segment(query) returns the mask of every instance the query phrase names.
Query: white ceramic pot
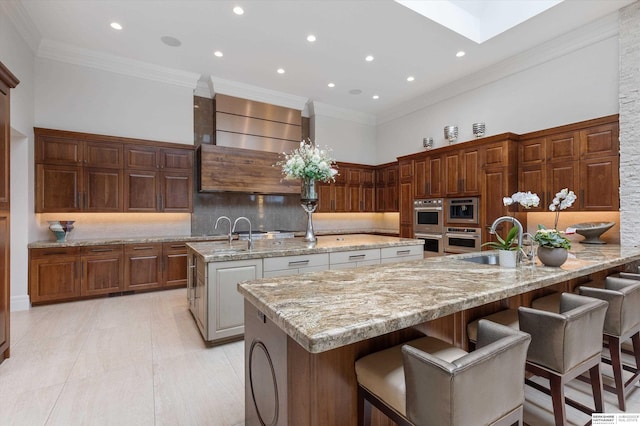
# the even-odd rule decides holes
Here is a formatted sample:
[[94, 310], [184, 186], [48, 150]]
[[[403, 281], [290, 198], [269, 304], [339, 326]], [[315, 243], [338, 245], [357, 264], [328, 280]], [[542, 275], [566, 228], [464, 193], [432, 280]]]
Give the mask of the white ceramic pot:
[[516, 268], [517, 258], [517, 251], [505, 250], [499, 250], [499, 264], [501, 267], [512, 268]]

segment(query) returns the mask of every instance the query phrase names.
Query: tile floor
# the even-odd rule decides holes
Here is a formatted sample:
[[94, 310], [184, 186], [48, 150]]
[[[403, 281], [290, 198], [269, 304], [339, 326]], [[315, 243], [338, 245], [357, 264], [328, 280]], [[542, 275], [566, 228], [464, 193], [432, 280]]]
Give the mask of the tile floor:
[[[186, 289], [174, 290], [43, 306], [11, 314], [11, 357], [0, 365], [0, 425], [166, 425], [240, 426], [244, 424], [244, 392], [243, 341], [211, 348], [206, 348], [186, 305]], [[550, 400], [546, 395], [526, 387], [525, 422], [531, 426], [553, 425]], [[570, 384], [569, 395], [588, 405], [592, 404], [589, 385], [575, 381]], [[640, 413], [640, 390], [636, 390], [628, 398], [628, 413]], [[590, 417], [568, 407], [569, 424], [584, 424]], [[606, 412], [618, 412], [615, 395], [605, 392]], [[611, 374], [605, 366], [605, 374]]]

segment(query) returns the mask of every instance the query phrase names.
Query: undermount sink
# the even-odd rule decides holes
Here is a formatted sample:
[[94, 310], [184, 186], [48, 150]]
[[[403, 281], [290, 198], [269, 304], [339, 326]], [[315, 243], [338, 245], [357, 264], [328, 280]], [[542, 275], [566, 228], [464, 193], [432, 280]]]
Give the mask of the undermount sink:
[[461, 259], [462, 260], [475, 263], [481, 264], [494, 265], [498, 265], [498, 255], [494, 254], [488, 254], [484, 255], [480, 255]]

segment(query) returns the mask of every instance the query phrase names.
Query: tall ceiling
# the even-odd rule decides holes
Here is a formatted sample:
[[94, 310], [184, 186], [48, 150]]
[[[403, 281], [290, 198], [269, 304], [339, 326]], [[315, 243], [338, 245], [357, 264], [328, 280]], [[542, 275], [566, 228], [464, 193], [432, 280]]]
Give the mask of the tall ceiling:
[[[402, 104], [530, 49], [615, 11], [635, 0], [566, 0], [488, 40], [479, 44], [391, 0], [100, 0], [19, 0], [43, 40], [49, 40], [116, 56], [200, 74], [203, 81], [218, 78], [298, 96], [326, 104], [380, 116]], [[487, 13], [487, 6], [502, 0], [484, 1], [469, 0], [449, 2], [471, 13]], [[160, 40], [166, 35], [179, 40], [181, 45], [173, 48]], [[232, 9], [239, 4], [244, 10], [244, 15], [235, 15]], [[115, 20], [124, 28], [118, 32], [109, 26]], [[307, 41], [309, 33], [318, 38], [312, 43]], [[456, 52], [466, 51], [465, 57], [457, 58]], [[216, 49], [223, 53], [222, 57], [213, 56]], [[512, 0], [526, 4], [536, 0]], [[367, 55], [373, 55], [374, 61], [364, 61]], [[284, 68], [284, 74], [277, 74], [277, 68]], [[406, 81], [410, 75], [415, 81]]]

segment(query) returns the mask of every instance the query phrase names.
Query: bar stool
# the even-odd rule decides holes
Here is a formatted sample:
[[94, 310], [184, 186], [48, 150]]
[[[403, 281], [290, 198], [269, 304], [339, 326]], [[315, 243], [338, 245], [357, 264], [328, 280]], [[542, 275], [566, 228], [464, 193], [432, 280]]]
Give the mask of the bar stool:
[[[626, 396], [635, 388], [635, 384], [640, 380], [640, 329], [640, 281], [633, 279], [613, 277], [605, 278], [605, 289], [580, 287], [580, 294], [608, 301], [609, 305], [604, 325], [604, 338], [610, 351], [610, 361], [603, 358], [603, 361], [611, 364], [614, 376], [615, 388], [605, 385], [604, 389], [617, 394], [619, 410], [626, 411]], [[622, 343], [630, 337], [633, 345], [633, 355], [635, 359], [635, 368], [625, 368], [633, 373], [631, 378], [624, 382], [622, 372], [624, 367], [621, 359]]]
[[432, 337], [421, 338], [368, 355], [356, 361], [355, 366], [358, 383], [358, 425], [369, 425], [371, 421], [371, 405], [375, 406], [400, 426], [411, 425], [503, 425], [522, 424], [524, 393], [524, 367], [530, 335], [489, 321], [480, 321], [478, 333], [478, 350], [469, 353]]
[[[590, 415], [595, 410], [564, 397], [564, 384], [588, 370], [590, 375], [596, 413], [603, 411], [602, 384], [600, 370], [600, 357], [602, 345], [602, 331], [607, 307], [607, 303], [601, 300], [569, 293], [564, 293], [560, 296], [558, 313], [524, 307], [502, 311], [488, 316], [483, 319], [496, 320], [530, 334], [532, 338], [527, 357], [526, 371], [549, 380], [550, 390], [528, 379], [524, 380], [526, 384], [551, 396], [553, 405], [555, 424], [559, 426], [566, 424], [566, 415], [565, 402], [570, 405]], [[467, 326], [467, 332], [471, 343], [480, 321], [476, 320]]]

